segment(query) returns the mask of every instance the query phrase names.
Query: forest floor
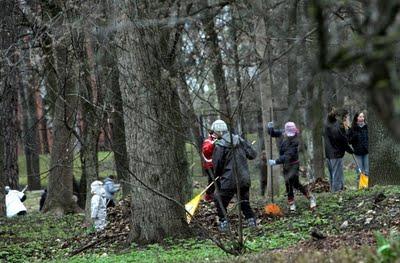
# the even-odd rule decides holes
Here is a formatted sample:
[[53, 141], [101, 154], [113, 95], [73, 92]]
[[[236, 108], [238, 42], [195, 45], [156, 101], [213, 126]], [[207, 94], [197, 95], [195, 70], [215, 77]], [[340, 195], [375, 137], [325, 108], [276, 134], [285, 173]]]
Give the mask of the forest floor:
[[[216, 213], [213, 204], [202, 201], [195, 218], [191, 224], [192, 238], [180, 240], [169, 239], [160, 244], [145, 246], [126, 243], [129, 230], [129, 201], [121, 200], [115, 209], [109, 211], [109, 224], [104, 232], [96, 233], [91, 226], [85, 223], [84, 215], [68, 215], [61, 218], [36, 212], [41, 192], [29, 192], [27, 202], [29, 212], [26, 216], [9, 219], [0, 219], [0, 260], [7, 262], [49, 261], [72, 262], [201, 262], [207, 261], [214, 262], [375, 262], [393, 262], [400, 259], [400, 186], [382, 186], [360, 191], [348, 189], [340, 194], [334, 194], [323, 191], [324, 187], [319, 187], [320, 191], [316, 191], [318, 206], [315, 211], [308, 210], [308, 200], [299, 195], [296, 196], [297, 210], [294, 214], [287, 210], [285, 196], [278, 197], [276, 202], [283, 210], [284, 216], [272, 218], [264, 215], [263, 210], [266, 203], [262, 197], [252, 199], [252, 204], [258, 216], [258, 228], [244, 228], [244, 253], [239, 256], [229, 255], [215, 245], [210, 238], [218, 241], [233, 251], [237, 246], [237, 240], [233, 239], [227, 234], [221, 234], [217, 228]], [[230, 217], [232, 233], [235, 237], [238, 217], [231, 213]]]

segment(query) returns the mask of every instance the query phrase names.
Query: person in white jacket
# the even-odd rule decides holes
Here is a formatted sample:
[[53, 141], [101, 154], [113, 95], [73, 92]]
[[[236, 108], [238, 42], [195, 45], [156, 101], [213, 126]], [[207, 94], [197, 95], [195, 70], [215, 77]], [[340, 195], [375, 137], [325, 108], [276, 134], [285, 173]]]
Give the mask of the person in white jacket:
[[28, 212], [26, 208], [22, 202], [25, 201], [26, 197], [24, 193], [17, 190], [11, 190], [9, 186], [5, 186], [6, 198], [6, 213], [7, 217], [12, 217], [16, 215], [24, 215]]
[[94, 222], [94, 226], [97, 232], [98, 231], [103, 230], [106, 226], [107, 222], [106, 221], [106, 202], [105, 191], [103, 187], [103, 182], [97, 180], [91, 183], [91, 192], [93, 195], [91, 201], [91, 218], [92, 218]]

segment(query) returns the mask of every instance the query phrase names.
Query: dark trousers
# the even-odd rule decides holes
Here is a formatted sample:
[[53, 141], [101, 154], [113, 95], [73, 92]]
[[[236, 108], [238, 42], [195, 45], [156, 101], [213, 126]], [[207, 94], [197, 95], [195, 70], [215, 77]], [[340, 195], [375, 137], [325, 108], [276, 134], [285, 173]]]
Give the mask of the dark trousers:
[[[220, 220], [222, 220], [226, 219], [224, 211], [226, 212], [227, 207], [235, 194], [236, 194], [236, 189], [221, 189], [221, 190], [217, 192], [215, 200], [216, 205], [217, 209], [217, 213]], [[251, 208], [250, 206], [249, 199], [249, 187], [242, 187], [240, 190], [240, 207], [246, 219], [254, 217], [254, 213]]]
[[289, 203], [294, 201], [294, 189], [298, 190], [304, 195], [308, 198], [309, 197], [309, 193], [306, 187], [305, 187], [300, 183], [298, 169], [299, 171], [299, 164], [291, 164], [293, 165], [288, 165], [284, 167], [284, 173], [286, 190]]
[[111, 207], [115, 207], [115, 202], [111, 199], [106, 199], [106, 203], [107, 207], [106, 205], [107, 208]]
[[[212, 183], [214, 178], [214, 176], [212, 168], [210, 169], [205, 169], [206, 175], [207, 173], [208, 181], [208, 185]], [[209, 188], [207, 189], [206, 194], [210, 195], [214, 194], [215, 188], [215, 184], [214, 184]]]

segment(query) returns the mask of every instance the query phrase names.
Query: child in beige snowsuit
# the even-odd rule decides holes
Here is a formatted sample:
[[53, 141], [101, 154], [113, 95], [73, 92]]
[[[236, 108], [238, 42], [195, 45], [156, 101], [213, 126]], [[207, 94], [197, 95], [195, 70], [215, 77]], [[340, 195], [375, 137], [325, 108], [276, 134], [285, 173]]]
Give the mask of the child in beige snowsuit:
[[91, 192], [93, 195], [91, 201], [91, 217], [94, 222], [94, 226], [97, 232], [98, 231], [103, 230], [107, 224], [106, 219], [106, 194], [101, 181], [94, 181], [91, 185]]

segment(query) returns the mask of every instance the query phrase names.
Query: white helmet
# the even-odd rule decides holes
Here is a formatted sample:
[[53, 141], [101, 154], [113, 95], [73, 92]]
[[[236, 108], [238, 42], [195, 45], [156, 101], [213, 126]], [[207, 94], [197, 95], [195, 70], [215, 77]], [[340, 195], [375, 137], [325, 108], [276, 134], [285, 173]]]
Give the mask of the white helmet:
[[224, 132], [228, 131], [228, 128], [226, 123], [222, 120], [217, 120], [213, 122], [211, 128], [212, 131], [221, 133]]

